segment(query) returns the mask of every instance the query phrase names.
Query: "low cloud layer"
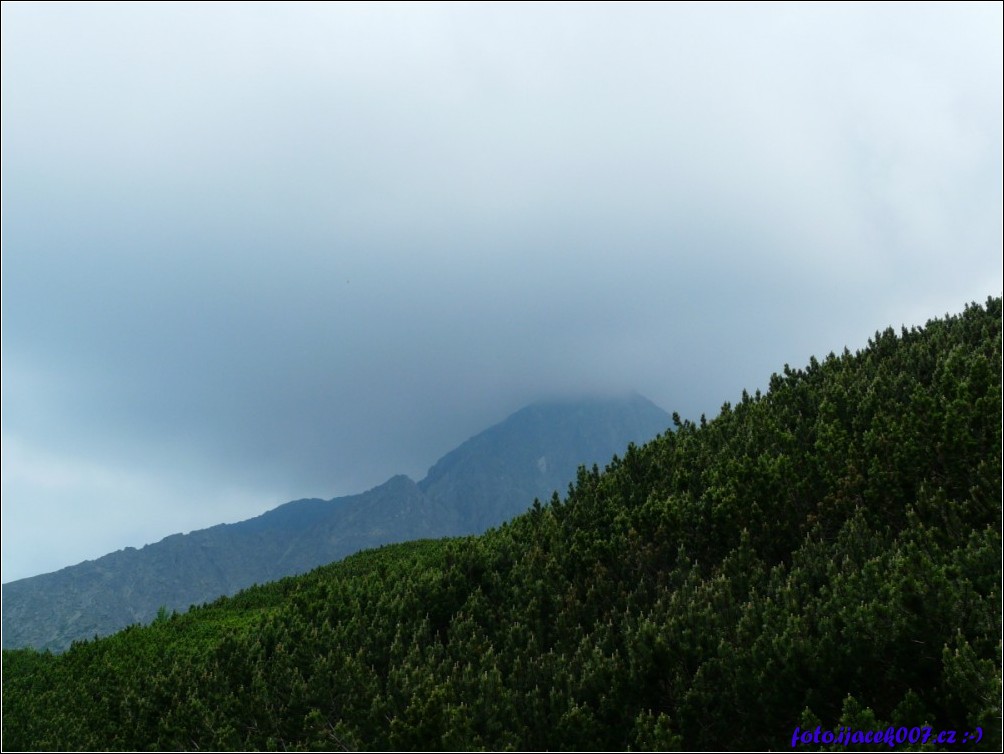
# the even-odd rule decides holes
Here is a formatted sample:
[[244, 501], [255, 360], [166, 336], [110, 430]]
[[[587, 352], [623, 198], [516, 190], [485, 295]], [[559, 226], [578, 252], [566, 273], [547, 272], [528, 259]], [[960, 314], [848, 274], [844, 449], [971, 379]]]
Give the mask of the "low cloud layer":
[[243, 519], [291, 498], [359, 492], [400, 471], [418, 478], [442, 453], [529, 401], [555, 394], [635, 389], [667, 409], [693, 418], [766, 383], [771, 372], [832, 350], [861, 347], [876, 328], [914, 324], [1001, 292], [1002, 18], [998, 4], [887, 6], [377, 6], [258, 4], [241, 5], [3, 5], [3, 578], [4, 582], [221, 521]]

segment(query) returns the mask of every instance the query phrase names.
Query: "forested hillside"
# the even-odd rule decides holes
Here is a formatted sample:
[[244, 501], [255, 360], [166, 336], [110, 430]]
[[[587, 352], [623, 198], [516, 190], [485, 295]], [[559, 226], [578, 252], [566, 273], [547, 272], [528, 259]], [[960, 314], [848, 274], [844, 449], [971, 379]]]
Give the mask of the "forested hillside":
[[644, 447], [630, 447], [603, 471], [582, 469], [567, 494], [479, 537], [390, 546], [263, 587], [54, 655], [21, 649], [3, 654], [3, 744], [5, 749], [436, 749], [791, 749], [794, 728], [921, 726], [958, 731], [959, 749], [999, 750], [1001, 742], [1001, 299], [994, 299], [918, 329], [878, 332], [863, 351], [831, 356], [773, 376], [766, 394], [746, 394], [711, 420], [684, 421]]

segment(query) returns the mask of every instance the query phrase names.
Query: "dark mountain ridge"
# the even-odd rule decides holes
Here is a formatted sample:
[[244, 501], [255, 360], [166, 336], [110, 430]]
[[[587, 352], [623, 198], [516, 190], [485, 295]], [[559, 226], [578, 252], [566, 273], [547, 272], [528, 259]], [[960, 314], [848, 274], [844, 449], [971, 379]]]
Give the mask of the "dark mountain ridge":
[[419, 484], [401, 474], [364, 493], [327, 500], [307, 499], [290, 502], [248, 520], [170, 536], [139, 549], [130, 548], [54, 572], [3, 584], [3, 646], [65, 649], [74, 640], [109, 634], [133, 623], [150, 622], [161, 608], [182, 610], [253, 585], [304, 572], [365, 548], [415, 539], [479, 533], [524, 511], [535, 497], [547, 499], [554, 490], [563, 491], [574, 478], [578, 465], [604, 461], [631, 443], [647, 441], [669, 426], [670, 416], [643, 397], [633, 394], [615, 398], [589, 398], [533, 404], [473, 437], [440, 459]]

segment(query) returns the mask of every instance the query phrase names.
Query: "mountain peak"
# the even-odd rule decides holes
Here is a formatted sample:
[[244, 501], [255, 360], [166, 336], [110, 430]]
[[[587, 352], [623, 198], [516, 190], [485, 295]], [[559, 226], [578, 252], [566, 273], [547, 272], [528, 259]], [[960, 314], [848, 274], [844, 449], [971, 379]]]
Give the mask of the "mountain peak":
[[[671, 417], [641, 394], [634, 392], [618, 396], [591, 395], [537, 401], [515, 412], [501, 422], [474, 436], [436, 462], [418, 486], [424, 493], [449, 506], [463, 511], [465, 525], [476, 532], [494, 526], [523, 511], [534, 498], [547, 497], [554, 491], [562, 491], [574, 477], [579, 466], [608, 462], [614, 453], [622, 453], [629, 443], [643, 443], [669, 428]], [[473, 489], [493, 491], [480, 497], [476, 508], [460, 499]]]

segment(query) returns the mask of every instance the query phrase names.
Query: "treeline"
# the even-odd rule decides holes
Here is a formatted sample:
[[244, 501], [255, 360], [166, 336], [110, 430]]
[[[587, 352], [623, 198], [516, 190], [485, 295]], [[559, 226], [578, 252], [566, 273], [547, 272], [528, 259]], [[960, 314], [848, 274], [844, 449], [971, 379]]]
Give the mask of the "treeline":
[[878, 332], [862, 352], [837, 354], [773, 376], [766, 394], [745, 394], [712, 420], [684, 421], [644, 447], [631, 447], [602, 471], [582, 469], [567, 493], [482, 536], [387, 547], [103, 639], [76, 644], [62, 656], [23, 650], [3, 654], [3, 744], [5, 749], [769, 749], [790, 748], [794, 729], [915, 727], [983, 734], [966, 749], [1001, 749], [1001, 299], [992, 299], [918, 329]]

